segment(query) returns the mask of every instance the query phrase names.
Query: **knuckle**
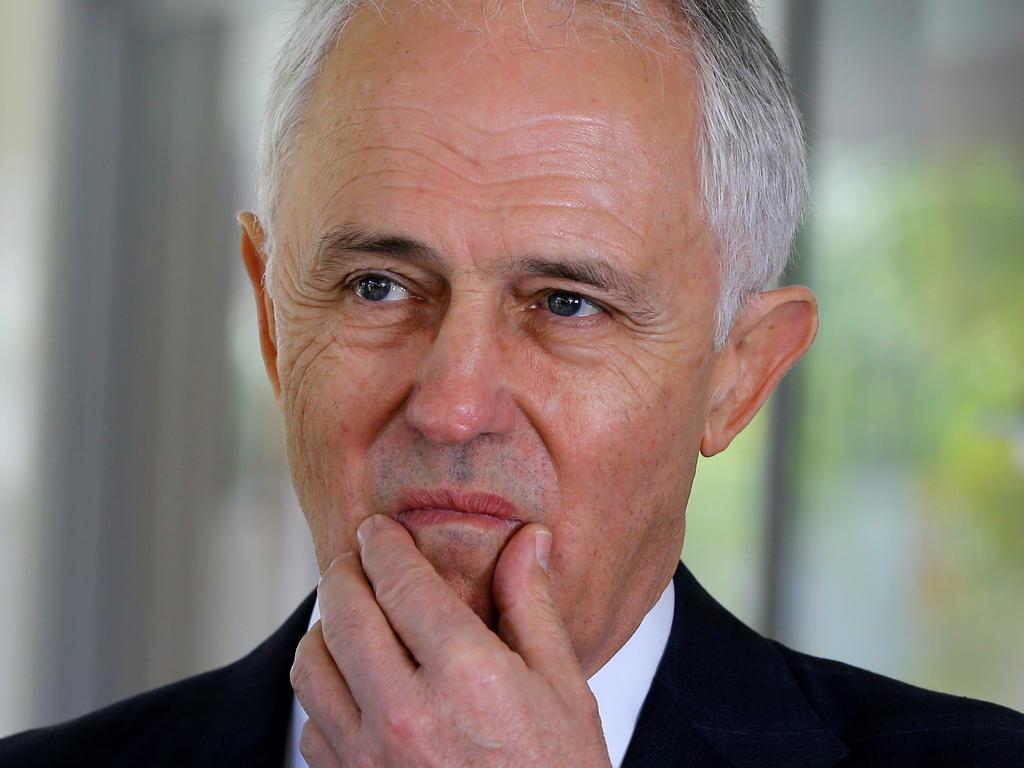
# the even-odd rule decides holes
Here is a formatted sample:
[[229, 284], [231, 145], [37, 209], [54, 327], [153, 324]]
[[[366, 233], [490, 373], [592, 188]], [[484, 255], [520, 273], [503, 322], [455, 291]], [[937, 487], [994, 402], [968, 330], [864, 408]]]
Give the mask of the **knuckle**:
[[307, 693], [310, 689], [312, 681], [312, 674], [307, 658], [303, 655], [297, 655], [290, 671], [289, 677], [292, 688], [300, 696]]
[[379, 768], [384, 762], [377, 753], [372, 751], [361, 751], [354, 754], [346, 754], [346, 760], [345, 764], [346, 768]]
[[334, 582], [341, 578], [345, 578], [349, 574], [353, 573], [353, 568], [359, 567], [357, 555], [351, 551], [347, 551], [334, 558], [322, 574], [320, 580], [321, 585]]
[[378, 768], [380, 763], [361, 753], [359, 754], [345, 754], [344, 768]]
[[447, 644], [445, 660], [442, 667], [442, 673], [448, 681], [462, 687], [492, 686], [502, 678], [503, 669], [501, 663], [489, 649], [482, 647], [477, 643], [459, 638], [454, 638]]
[[383, 714], [382, 727], [386, 738], [399, 744], [407, 744], [420, 738], [426, 733], [428, 716], [423, 712], [411, 706], [400, 704], [389, 707]]
[[320, 743], [319, 738], [319, 734], [315, 731], [315, 727], [311, 721], [307, 721], [300, 732], [299, 745], [299, 751], [306, 760], [311, 763], [317, 755]]
[[408, 568], [391, 570], [377, 581], [374, 587], [375, 595], [379, 604], [393, 610], [402, 610], [415, 607], [420, 601], [421, 587], [421, 568]]
[[345, 647], [353, 636], [364, 630], [367, 625], [368, 611], [350, 606], [346, 606], [337, 616], [333, 616], [330, 621], [322, 624], [322, 629], [325, 647], [330, 651], [337, 651]]

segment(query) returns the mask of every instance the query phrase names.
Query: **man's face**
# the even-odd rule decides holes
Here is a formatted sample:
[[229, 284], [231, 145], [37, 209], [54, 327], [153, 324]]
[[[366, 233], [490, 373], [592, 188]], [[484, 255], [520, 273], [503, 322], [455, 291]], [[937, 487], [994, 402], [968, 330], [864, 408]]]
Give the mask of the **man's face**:
[[[277, 225], [278, 259], [273, 287], [280, 384], [292, 473], [322, 570], [341, 552], [354, 548], [357, 524], [374, 512], [395, 516], [408, 527], [420, 551], [484, 620], [493, 620], [489, 583], [496, 559], [519, 522], [539, 521], [553, 531], [550, 574], [558, 603], [584, 670], [591, 674], [624, 642], [670, 578], [682, 547], [685, 509], [705, 420], [718, 275], [716, 251], [701, 214], [694, 84], [676, 53], [650, 54], [616, 39], [577, 11], [574, 33], [559, 19], [527, 6], [528, 32], [517, 3], [485, 21], [468, 13], [462, 24], [425, 10], [407, 9], [400, 15], [363, 10], [352, 19], [314, 87], [310, 118], [287, 176]], [[496, 493], [512, 506], [490, 506], [458, 492]], [[422, 510], [446, 505], [445, 498], [491, 515]]]

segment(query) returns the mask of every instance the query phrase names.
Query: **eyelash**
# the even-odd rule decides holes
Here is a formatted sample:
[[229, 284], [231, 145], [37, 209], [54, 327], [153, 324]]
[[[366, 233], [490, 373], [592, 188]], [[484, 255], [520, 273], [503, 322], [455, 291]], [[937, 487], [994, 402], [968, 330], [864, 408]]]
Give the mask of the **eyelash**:
[[369, 278], [376, 278], [390, 282], [407, 292], [410, 296], [415, 297], [415, 293], [407, 287], [404, 281], [409, 279], [407, 278], [399, 279], [383, 273], [377, 272], [367, 272], [358, 274], [347, 279], [342, 286], [342, 291], [352, 293], [356, 299], [363, 303], [370, 304], [388, 304], [397, 302], [373, 301], [366, 299], [359, 295], [356, 289], [360, 281]]
[[[561, 294], [578, 298], [597, 309], [596, 313], [579, 317], [566, 316], [558, 315], [548, 310], [551, 317], [560, 319], [564, 325], [574, 325], [578, 327], [588, 327], [594, 324], [601, 315], [607, 316], [611, 314], [610, 310], [600, 302], [582, 293], [559, 288], [549, 288], [541, 291], [538, 298], [529, 305], [527, 309], [540, 309], [553, 294]], [[364, 304], [393, 304], [399, 302], [376, 301], [368, 300], [359, 295], [356, 288], [360, 281], [369, 278], [378, 278], [394, 284], [416, 298], [415, 293], [400, 280], [380, 272], [369, 272], [356, 275], [350, 278], [344, 283], [343, 290], [352, 292]], [[570, 323], [564, 321], [577, 321]]]
[[[533, 303], [528, 307], [532, 309], [545, 308], [552, 317], [558, 318], [562, 321], [576, 321], [577, 326], [588, 326], [594, 323], [599, 316], [609, 314], [608, 310], [599, 303], [583, 294], [562, 289], [546, 289], [542, 294], [539, 300]], [[594, 313], [577, 317], [571, 316], [559, 315], [552, 311], [547, 304], [551, 297], [556, 294], [560, 294], [577, 298], [588, 304], [598, 311]]]

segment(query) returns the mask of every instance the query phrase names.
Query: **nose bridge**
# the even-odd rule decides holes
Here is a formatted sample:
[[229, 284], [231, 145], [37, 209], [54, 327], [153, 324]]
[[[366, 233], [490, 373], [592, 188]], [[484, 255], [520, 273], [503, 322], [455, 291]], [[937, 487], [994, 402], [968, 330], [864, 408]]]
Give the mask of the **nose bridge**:
[[406, 417], [410, 424], [433, 442], [450, 445], [463, 444], [482, 434], [507, 432], [512, 429], [514, 417], [512, 402], [506, 389], [504, 357], [498, 336], [500, 329], [493, 309], [484, 296], [453, 296], [451, 301], [417, 373], [415, 384], [407, 402]]

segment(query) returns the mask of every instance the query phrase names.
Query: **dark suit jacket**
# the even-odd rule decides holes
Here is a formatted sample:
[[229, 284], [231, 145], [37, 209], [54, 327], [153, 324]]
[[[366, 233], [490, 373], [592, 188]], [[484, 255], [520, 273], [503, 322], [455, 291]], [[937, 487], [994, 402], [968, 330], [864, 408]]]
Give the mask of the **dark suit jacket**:
[[[798, 653], [757, 634], [730, 614], [705, 592], [682, 564], [675, 575], [675, 615], [666, 651], [644, 704], [624, 762], [626, 768], [673, 766], [691, 768], [777, 766], [811, 768], [877, 766], [934, 768], [994, 766], [1024, 768], [1024, 716], [998, 705], [931, 692], [843, 664]], [[31, 731], [0, 741], [0, 767], [5, 768], [43, 766], [177, 766], [249, 766], [282, 767], [292, 696], [288, 676], [296, 644], [306, 630], [314, 599], [311, 595], [276, 633], [249, 655], [234, 664], [127, 700], [69, 723]]]

